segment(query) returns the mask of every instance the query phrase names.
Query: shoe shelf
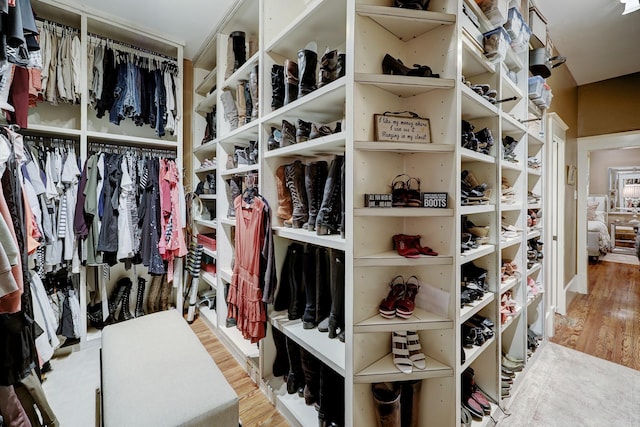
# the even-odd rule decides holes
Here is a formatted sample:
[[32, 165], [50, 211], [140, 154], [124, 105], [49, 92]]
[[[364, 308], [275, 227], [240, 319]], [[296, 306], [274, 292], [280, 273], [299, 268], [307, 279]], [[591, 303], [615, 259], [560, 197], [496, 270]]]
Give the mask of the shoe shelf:
[[215, 172], [217, 168], [217, 166], [213, 165], [215, 166], [197, 168], [197, 169], [194, 170], [194, 173], [198, 174], [202, 173], [206, 173]]
[[[336, 117], [336, 106], [344, 106], [346, 93], [346, 78], [339, 78], [334, 81], [303, 96], [263, 116], [262, 122], [266, 125], [273, 125], [280, 128], [283, 119], [294, 122], [299, 118], [306, 120], [314, 118], [316, 122], [326, 122], [335, 121], [343, 116]], [[343, 107], [338, 109], [342, 111]]]
[[504, 61], [504, 63], [507, 65], [509, 69], [518, 72], [524, 68], [524, 63], [521, 57], [522, 54], [515, 52], [512, 48], [508, 47]]
[[346, 11], [345, 5], [329, 0], [310, 0], [305, 10], [298, 14], [296, 18], [286, 25], [282, 29], [273, 39], [265, 41], [265, 52], [275, 54], [296, 61], [298, 50], [302, 49], [311, 41], [321, 35], [322, 45], [318, 44], [318, 62], [325, 51], [321, 50], [327, 45], [330, 49], [343, 48], [345, 43], [345, 33]]
[[218, 323], [216, 310], [210, 309], [206, 306], [201, 306], [197, 308], [200, 315], [201, 315], [204, 321], [208, 324], [211, 329], [217, 329], [217, 325]]
[[418, 37], [443, 25], [454, 25], [457, 17], [453, 14], [442, 13], [429, 11], [420, 11], [393, 7], [358, 4], [356, 7], [356, 14], [368, 17], [401, 40], [407, 40]]
[[521, 314], [523, 309], [521, 308], [523, 307], [519, 307], [515, 313], [513, 313], [507, 321], [500, 325], [500, 329], [501, 335], [508, 328], [513, 324], [517, 322], [515, 322]]
[[[163, 149], [165, 148], [178, 150], [178, 144], [176, 140], [150, 138], [127, 135], [123, 135], [107, 133], [95, 131], [86, 131], [88, 141], [93, 142], [98, 142], [102, 141], [119, 143], [126, 146]], [[175, 138], [175, 134], [174, 136], [168, 134], [163, 138]]]
[[210, 92], [212, 93], [207, 93], [204, 97], [204, 99], [197, 104], [195, 110], [198, 114], [205, 115], [210, 112], [211, 112], [216, 104], [217, 100], [217, 89]]
[[500, 210], [503, 211], [521, 211], [523, 207], [524, 206], [520, 203], [514, 203], [512, 204], [501, 204], [500, 206]]
[[[201, 96], [206, 97], [212, 92], [212, 88], [216, 87], [217, 77], [217, 67], [212, 68], [202, 79], [195, 89], [195, 93]], [[215, 105], [215, 101], [211, 106]]]
[[225, 176], [240, 175], [244, 175], [251, 172], [258, 172], [259, 168], [259, 164], [254, 164], [252, 165], [243, 165], [236, 168], [228, 169], [220, 172], [223, 177]]
[[491, 254], [495, 252], [495, 245], [491, 244], [484, 244], [475, 249], [471, 249], [460, 254], [460, 263], [463, 264], [485, 256]]
[[455, 87], [455, 83], [453, 79], [443, 78], [406, 76], [368, 73], [355, 73], [355, 82], [364, 85], [372, 85], [398, 96], [404, 98], [420, 95], [434, 90], [451, 89]]
[[304, 142], [291, 145], [286, 147], [278, 148], [265, 152], [264, 157], [266, 159], [289, 156], [309, 157], [313, 157], [325, 154], [344, 154], [346, 139], [346, 132], [337, 133], [314, 139]]
[[501, 168], [505, 170], [509, 170], [513, 171], [520, 172], [522, 169], [519, 163], [516, 163], [508, 161], [503, 160], [501, 163]]
[[307, 231], [306, 229], [298, 228], [292, 228], [280, 226], [274, 226], [272, 228], [275, 235], [284, 238], [304, 243], [307, 243], [315, 245], [344, 251], [346, 248], [346, 241], [339, 234], [333, 235], [319, 235], [314, 231]]
[[537, 229], [535, 229], [529, 231], [526, 238], [527, 240], [541, 236], [541, 230]]
[[215, 200], [217, 199], [217, 195], [215, 194], [203, 194], [199, 196], [201, 200]]
[[217, 252], [210, 249], [206, 247], [203, 247], [203, 253], [204, 253], [211, 257], [215, 259], [217, 258]]
[[247, 141], [252, 140], [258, 140], [259, 124], [259, 120], [254, 120], [246, 124], [235, 129], [222, 137], [218, 138], [218, 144], [229, 145], [239, 144], [247, 145]]
[[302, 323], [301, 319], [289, 320], [286, 310], [282, 312], [270, 312], [269, 317], [271, 324], [336, 372], [342, 376], [345, 376], [345, 344], [336, 338], [332, 339], [328, 338], [328, 333], [321, 332], [316, 328], [308, 329], [304, 329]]
[[522, 243], [522, 239], [521, 235], [516, 237], [508, 238], [504, 240], [500, 239], [500, 249], [503, 249]]
[[512, 136], [519, 135], [517, 136], [524, 135], [526, 129], [522, 123], [515, 118], [510, 114], [504, 111], [501, 111], [500, 115], [502, 119], [502, 128], [503, 132]]
[[422, 255], [418, 258], [408, 258], [398, 255], [396, 251], [387, 251], [379, 253], [354, 258], [354, 267], [379, 267], [392, 266], [405, 267], [429, 265], [453, 265], [453, 257], [440, 255], [436, 256], [430, 256]]
[[228, 283], [231, 283], [233, 273], [231, 269], [219, 268], [217, 274], [222, 280]]
[[459, 372], [463, 372], [466, 369], [486, 350], [496, 341], [496, 336], [495, 335], [488, 340], [481, 346], [474, 345], [470, 348], [464, 348], [466, 359]]
[[541, 302], [542, 300], [542, 298], [541, 298], [544, 293], [543, 291], [539, 290], [537, 294], [532, 296], [527, 296], [527, 307], [529, 307], [531, 306], [535, 303]]
[[74, 137], [80, 137], [82, 131], [78, 129], [65, 128], [40, 124], [36, 123], [31, 123], [31, 120], [29, 120], [29, 126], [27, 130], [31, 133], [54, 134], [61, 136]]
[[459, 150], [460, 152], [461, 161], [466, 162], [479, 162], [491, 164], [496, 164], [496, 158], [490, 155], [485, 154], [461, 147]]
[[395, 142], [373, 141], [354, 141], [354, 148], [361, 151], [391, 151], [397, 153], [413, 154], [414, 153], [452, 153], [455, 149], [454, 145], [450, 144], [418, 143], [405, 143]]
[[225, 327], [223, 324], [216, 330], [220, 332], [216, 336], [221, 340], [244, 369], [249, 373], [252, 368], [250, 365], [253, 361], [259, 357], [259, 350], [257, 344], [251, 344], [250, 341], [246, 340], [236, 326]]
[[453, 321], [420, 308], [416, 307], [412, 316], [407, 319], [396, 317], [389, 319], [384, 318], [377, 314], [369, 318], [354, 324], [354, 333], [378, 332], [411, 331], [434, 329], [451, 329], [453, 326]]
[[542, 176], [542, 170], [540, 169], [527, 168], [527, 173], [530, 175], [534, 176], [538, 176], [538, 177]]
[[295, 420], [301, 426], [311, 426], [318, 424], [318, 414], [313, 405], [306, 405], [305, 400], [296, 393], [288, 394], [286, 384], [282, 377], [276, 377], [270, 376], [264, 379], [267, 384], [268, 389], [267, 394], [280, 412], [284, 415], [287, 420]]
[[464, 4], [468, 9], [472, 13], [477, 17], [479, 25], [479, 29], [481, 33], [484, 33], [491, 30], [497, 26], [492, 24], [481, 9], [479, 5], [473, 0], [464, 0]]
[[460, 309], [460, 325], [466, 321], [479, 312], [484, 308], [494, 301], [495, 297], [494, 292], [486, 292], [483, 297], [475, 301], [468, 305], [466, 305]]
[[430, 357], [425, 355], [426, 361], [426, 368], [422, 370], [416, 369], [410, 374], [400, 372], [393, 362], [393, 355], [390, 353], [383, 357], [354, 375], [353, 383], [367, 383], [403, 381], [436, 378], [449, 377], [453, 375], [453, 369], [445, 364], [441, 363]]
[[462, 109], [462, 118], [465, 120], [472, 121], [476, 119], [499, 116], [499, 109], [483, 98], [466, 85], [460, 84]]
[[462, 61], [462, 67], [464, 78], [469, 78], [488, 73], [492, 74], [496, 72], [496, 66], [484, 56], [483, 49], [466, 30], [462, 30], [462, 46], [463, 50]]
[[205, 155], [210, 154], [216, 154], [217, 146], [217, 140], [212, 140], [193, 148], [193, 153], [197, 156], [203, 154]]
[[463, 215], [494, 212], [495, 210], [495, 205], [491, 204], [483, 204], [481, 205], [469, 205], [460, 207], [460, 213]]
[[536, 145], [540, 146], [544, 145], [544, 141], [543, 137], [536, 133], [535, 132], [527, 131], [527, 133], [529, 145]]
[[498, 411], [502, 411], [497, 404], [490, 402], [491, 409], [490, 414], [484, 415], [480, 420], [472, 419], [471, 423], [469, 427], [486, 427], [490, 426], [493, 427], [495, 424], [495, 420], [498, 419]]
[[[501, 99], [516, 97], [517, 99], [513, 101], [506, 101], [501, 104], [506, 104], [507, 106], [512, 105], [518, 102], [523, 98], [523, 94], [521, 90], [513, 80], [506, 75], [506, 73], [503, 73], [502, 84], [502, 90], [500, 96]], [[502, 107], [503, 111], [506, 108]], [[504, 63], [503, 65], [503, 71], [504, 69]]]
[[250, 71], [254, 66], [258, 65], [259, 54], [257, 51], [254, 55], [247, 59], [245, 63], [241, 66], [227, 79], [222, 83], [222, 88], [226, 89], [235, 88], [241, 80], [249, 80], [249, 75]]
[[219, 218], [219, 220], [220, 224], [228, 226], [234, 226], [236, 225], [236, 221], [235, 218], [233, 218], [221, 217], [223, 218]]
[[499, 292], [501, 296], [503, 294], [506, 292], [511, 289], [520, 284], [521, 280], [522, 279], [519, 276], [513, 277], [505, 281], [500, 283], [500, 288]]
[[528, 209], [542, 209], [542, 203], [531, 203], [533, 204], [528, 204]]
[[216, 229], [217, 227], [217, 221], [214, 219], [215, 220], [196, 219], [196, 223], [201, 226], [204, 227], [212, 229]]
[[200, 274], [201, 279], [208, 284], [213, 288], [216, 289], [217, 285], [217, 279], [215, 275], [211, 273], [203, 271], [201, 271]]
[[408, 218], [413, 217], [417, 217], [421, 218], [426, 217], [453, 217], [454, 209], [442, 208], [426, 208], [400, 207], [398, 208], [354, 208], [353, 213], [354, 217], [403, 217]]
[[529, 276], [535, 273], [541, 269], [542, 267], [542, 263], [538, 262], [531, 267], [532, 268], [527, 269], [527, 276]]

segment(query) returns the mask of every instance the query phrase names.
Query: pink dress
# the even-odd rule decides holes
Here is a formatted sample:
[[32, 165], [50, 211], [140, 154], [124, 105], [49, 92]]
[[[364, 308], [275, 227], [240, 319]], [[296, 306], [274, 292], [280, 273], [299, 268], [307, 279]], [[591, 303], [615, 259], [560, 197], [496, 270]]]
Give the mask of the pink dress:
[[179, 192], [179, 173], [174, 161], [161, 159], [159, 162], [160, 168], [160, 192], [161, 220], [161, 235], [158, 247], [160, 255], [163, 259], [168, 261], [168, 265], [167, 282], [173, 281], [173, 261], [175, 257], [184, 257], [187, 253], [187, 249], [183, 231], [181, 227]]
[[228, 296], [228, 317], [235, 318], [239, 329], [245, 338], [254, 343], [265, 337], [266, 333], [265, 324], [267, 319], [265, 306], [262, 300], [262, 290], [260, 286], [260, 262], [262, 242], [264, 237], [263, 228], [263, 220], [265, 204], [259, 197], [255, 197], [251, 205], [247, 205], [239, 195], [234, 202], [236, 217], [235, 250], [235, 260], [233, 274]]

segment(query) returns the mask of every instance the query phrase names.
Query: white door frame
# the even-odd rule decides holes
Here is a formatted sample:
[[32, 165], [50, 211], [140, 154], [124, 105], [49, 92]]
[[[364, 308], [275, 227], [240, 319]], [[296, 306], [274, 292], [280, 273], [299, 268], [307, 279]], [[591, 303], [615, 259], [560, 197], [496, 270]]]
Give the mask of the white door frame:
[[587, 242], [587, 223], [586, 214], [588, 191], [589, 163], [589, 152], [598, 150], [632, 148], [640, 147], [640, 130], [578, 138], [577, 157], [578, 164], [577, 169], [578, 174], [577, 181], [577, 191], [578, 195], [577, 206], [577, 245], [576, 249], [577, 263], [577, 279], [574, 291], [582, 293], [588, 293], [588, 275], [587, 271], [588, 265]]

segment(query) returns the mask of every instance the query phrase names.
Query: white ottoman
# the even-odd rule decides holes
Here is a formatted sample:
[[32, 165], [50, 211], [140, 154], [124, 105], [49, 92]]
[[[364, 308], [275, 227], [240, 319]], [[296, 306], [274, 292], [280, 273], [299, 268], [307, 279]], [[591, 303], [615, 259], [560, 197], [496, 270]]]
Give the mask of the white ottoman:
[[101, 359], [103, 422], [104, 427], [156, 427], [197, 426], [238, 427], [239, 416], [238, 397], [196, 336], [176, 310], [155, 313], [106, 327], [102, 334], [102, 354]]

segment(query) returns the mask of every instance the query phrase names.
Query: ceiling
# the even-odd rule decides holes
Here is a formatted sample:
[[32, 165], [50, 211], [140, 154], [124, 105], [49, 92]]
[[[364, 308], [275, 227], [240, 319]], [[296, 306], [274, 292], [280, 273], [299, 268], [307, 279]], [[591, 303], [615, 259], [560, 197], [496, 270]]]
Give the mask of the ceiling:
[[[534, 0], [547, 20], [549, 33], [559, 53], [567, 58], [567, 65], [578, 86], [640, 71], [640, 11], [622, 17], [624, 5], [617, 0]], [[185, 44], [184, 56], [188, 59], [194, 58], [203, 42], [217, 27], [236, 0], [181, 0], [177, 6], [173, 1], [169, 2], [154, 0], [81, 0], [82, 5], [94, 10], [104, 12], [125, 21], [166, 35]]]

